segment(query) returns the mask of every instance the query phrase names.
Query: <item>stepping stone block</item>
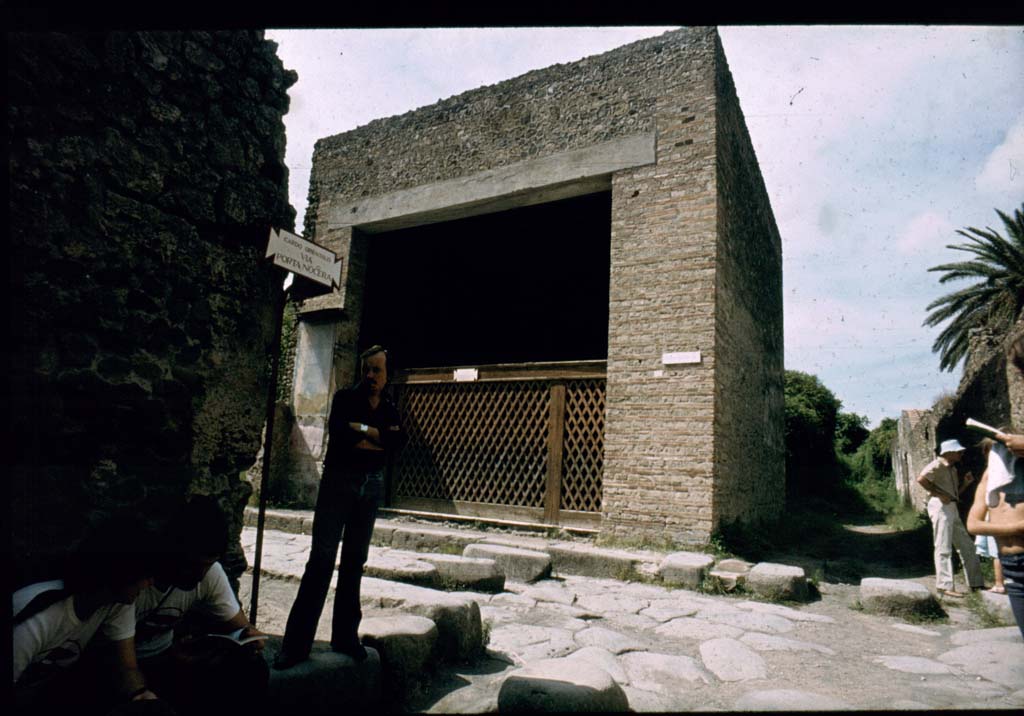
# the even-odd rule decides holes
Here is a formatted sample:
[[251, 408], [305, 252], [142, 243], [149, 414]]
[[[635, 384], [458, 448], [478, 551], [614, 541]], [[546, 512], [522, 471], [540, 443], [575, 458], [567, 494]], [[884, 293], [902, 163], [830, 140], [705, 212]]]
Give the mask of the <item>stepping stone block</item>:
[[478, 603], [467, 597], [433, 589], [373, 578], [363, 578], [361, 589], [361, 603], [364, 609], [395, 609], [429, 619], [435, 623], [438, 630], [437, 649], [439, 658], [454, 661], [472, 661], [484, 652], [482, 623]]
[[372, 549], [364, 569], [364, 576], [391, 580], [425, 586], [434, 586], [438, 579], [438, 569], [428, 561], [420, 559], [410, 553], [396, 554], [392, 552], [376, 553]]
[[937, 602], [927, 587], [914, 581], [879, 578], [866, 578], [861, 580], [859, 596], [861, 604], [867, 612], [891, 615], [914, 614], [934, 612], [937, 607]]
[[714, 563], [714, 558], [708, 554], [692, 552], [676, 552], [668, 555], [659, 564], [657, 572], [663, 583], [673, 586], [677, 586], [692, 590], [698, 590], [708, 570]]
[[433, 566], [436, 571], [435, 586], [493, 593], [501, 592], [504, 588], [505, 576], [499, 569], [494, 559], [487, 558], [425, 553], [420, 556], [421, 560]]
[[563, 574], [616, 579], [622, 580], [639, 576], [638, 567], [643, 563], [637, 555], [628, 551], [571, 544], [549, 545], [548, 552], [551, 557], [553, 571], [558, 574]]
[[548, 577], [552, 569], [552, 559], [549, 554], [530, 550], [493, 544], [477, 543], [466, 546], [463, 552], [463, 556], [473, 558], [486, 558], [494, 561], [498, 570], [504, 574], [507, 579], [519, 582], [531, 582]]
[[772, 563], [757, 563], [746, 576], [746, 586], [756, 594], [771, 599], [784, 599], [798, 601], [805, 601], [808, 596], [806, 577], [803, 569], [799, 567]]
[[627, 711], [629, 707], [628, 700], [623, 690], [604, 669], [581, 660], [558, 658], [535, 662], [511, 674], [503, 681], [498, 696], [498, 713], [542, 712], [547, 713], [570, 712], [594, 713]]
[[401, 689], [417, 681], [430, 664], [439, 633], [434, 622], [424, 617], [409, 615], [397, 615], [385, 617], [371, 617], [363, 620], [358, 632], [365, 647], [372, 647], [379, 653], [385, 680], [389, 688], [393, 685]]
[[[314, 647], [309, 659], [283, 671], [271, 668], [266, 701], [266, 713], [297, 713], [319, 716], [332, 716], [350, 711], [355, 705], [359, 711], [378, 711], [382, 693], [381, 657], [375, 649], [367, 647], [368, 659], [358, 664], [351, 657], [331, 651], [327, 646], [317, 643]], [[268, 663], [272, 663], [280, 647], [280, 638], [270, 638], [263, 653]]]

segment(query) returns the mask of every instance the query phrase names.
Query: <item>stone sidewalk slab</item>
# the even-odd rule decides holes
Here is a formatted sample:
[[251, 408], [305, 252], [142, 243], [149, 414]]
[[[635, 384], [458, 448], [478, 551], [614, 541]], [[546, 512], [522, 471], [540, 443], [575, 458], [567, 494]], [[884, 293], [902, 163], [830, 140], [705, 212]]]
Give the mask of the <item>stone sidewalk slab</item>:
[[549, 554], [542, 552], [488, 542], [468, 544], [463, 551], [463, 556], [470, 558], [483, 558], [492, 560], [496, 563], [499, 570], [507, 579], [527, 583], [548, 577], [552, 569], [552, 560]]

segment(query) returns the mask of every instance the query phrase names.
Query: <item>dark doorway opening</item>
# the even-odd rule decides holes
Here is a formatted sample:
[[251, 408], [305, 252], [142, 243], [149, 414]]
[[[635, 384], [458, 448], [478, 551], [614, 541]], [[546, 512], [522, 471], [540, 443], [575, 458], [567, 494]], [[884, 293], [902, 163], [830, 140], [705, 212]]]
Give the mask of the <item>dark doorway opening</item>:
[[360, 348], [376, 343], [385, 345], [401, 368], [601, 359], [607, 359], [611, 196], [609, 191], [539, 205], [368, 236], [368, 258]]

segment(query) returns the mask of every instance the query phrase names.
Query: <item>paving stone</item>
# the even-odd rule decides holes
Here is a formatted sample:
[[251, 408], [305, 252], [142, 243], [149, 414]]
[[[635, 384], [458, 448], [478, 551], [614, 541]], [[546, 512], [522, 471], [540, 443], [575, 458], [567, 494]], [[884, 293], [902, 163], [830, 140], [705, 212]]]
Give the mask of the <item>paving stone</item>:
[[984, 629], [977, 629], [955, 632], [950, 639], [951, 643], [957, 646], [964, 646], [980, 642], [1002, 641], [1017, 642], [1021, 640], [1021, 635], [1019, 629], [1015, 627], [1000, 627]]
[[686, 606], [678, 605], [669, 600], [652, 600], [651, 604], [652, 605], [640, 611], [640, 615], [645, 616], [659, 622], [666, 622], [672, 619], [693, 615], [699, 610], [699, 606], [695, 605]]
[[417, 681], [428, 665], [432, 665], [432, 657], [439, 633], [434, 622], [424, 617], [409, 615], [398, 615], [386, 617], [370, 617], [362, 620], [359, 630], [361, 640], [365, 646], [375, 648], [380, 655], [385, 681], [389, 688], [403, 686]]
[[911, 613], [921, 613], [933, 610], [935, 606], [935, 600], [928, 588], [915, 581], [877, 578], [864, 578], [860, 584], [859, 599], [866, 612], [897, 615]]
[[531, 582], [548, 577], [552, 570], [552, 557], [548, 554], [514, 547], [484, 543], [474, 543], [466, 546], [463, 551], [463, 557], [484, 558], [495, 560], [498, 568], [508, 580], [524, 582]]
[[567, 543], [549, 545], [547, 553], [551, 556], [553, 572], [557, 574], [580, 575], [595, 577], [613, 578], [619, 580], [638, 576], [637, 567], [643, 562], [634, 552]]
[[437, 568], [428, 562], [416, 558], [412, 553], [375, 549], [371, 548], [364, 570], [364, 576], [402, 582], [424, 586], [432, 586], [436, 584], [438, 573]]
[[699, 698], [695, 692], [690, 691], [656, 692], [635, 688], [630, 685], [622, 685], [629, 701], [631, 711], [637, 713], [664, 713], [677, 714], [689, 712], [710, 710]]
[[391, 540], [391, 546], [396, 549], [402, 549], [420, 552], [436, 551], [455, 547], [462, 549], [478, 541], [482, 537], [466, 531], [431, 528], [404, 528], [400, 527], [393, 530]]
[[636, 614], [618, 613], [615, 613], [604, 616], [601, 621], [610, 628], [616, 629], [625, 633], [640, 633], [651, 631], [661, 624], [657, 621], [648, 617]]
[[736, 638], [742, 635], [743, 630], [739, 628], [692, 617], [674, 619], [656, 628], [655, 632], [661, 635], [676, 639], [702, 640], [722, 637], [731, 638]]
[[619, 612], [636, 614], [648, 606], [648, 601], [626, 596], [605, 593], [602, 594], [577, 596], [576, 606], [602, 614]]
[[508, 623], [515, 623], [523, 617], [523, 610], [505, 606], [496, 606], [488, 604], [480, 606], [481, 618], [483, 622], [493, 627]]
[[455, 585], [461, 588], [493, 593], [503, 591], [506, 576], [497, 567], [495, 560], [491, 559], [442, 554], [427, 553], [422, 555], [421, 559], [435, 567], [440, 586]]
[[511, 592], [503, 592], [492, 596], [488, 603], [495, 606], [505, 606], [525, 608], [533, 608], [536, 604], [536, 600], [524, 595], [518, 594]]
[[518, 664], [522, 664], [544, 659], [560, 657], [571, 653], [579, 648], [573, 637], [573, 633], [566, 629], [518, 624], [497, 626], [491, 629], [488, 652], [504, 654]]
[[502, 713], [539, 712], [564, 712], [569, 711], [591, 713], [627, 711], [630, 705], [623, 690], [604, 669], [584, 661], [561, 659], [548, 659], [530, 664], [506, 677], [498, 694], [498, 710]]
[[[264, 702], [268, 713], [299, 713], [320, 716], [334, 716], [355, 707], [368, 711], [378, 711], [382, 696], [382, 672], [380, 655], [372, 647], [367, 649], [368, 658], [359, 664], [350, 657], [329, 650], [316, 644], [308, 659], [284, 671], [271, 669], [268, 687]], [[271, 664], [280, 647], [280, 639], [272, 638], [266, 642], [264, 655]]]
[[939, 632], [914, 625], [897, 623], [892, 625], [893, 628], [897, 630], [919, 635], [924, 636], [935, 637], [942, 636]]
[[676, 552], [668, 555], [658, 565], [658, 574], [665, 584], [696, 590], [700, 587], [708, 571], [714, 563], [714, 557], [705, 553], [689, 552]]
[[1000, 641], [979, 642], [959, 647], [936, 657], [943, 663], [958, 666], [966, 673], [978, 675], [990, 681], [1008, 688], [1017, 688], [1024, 683], [1024, 642], [1018, 638], [1018, 642]]
[[414, 615], [428, 618], [436, 624], [438, 631], [438, 648], [441, 658], [455, 660], [471, 660], [482, 653], [482, 625], [479, 607], [475, 601], [449, 594], [443, 591], [372, 578], [363, 578], [361, 590], [361, 602], [371, 608], [400, 609]]
[[[378, 519], [375, 523], [371, 540], [371, 544], [390, 547], [393, 546], [393, 534], [396, 528], [394, 524], [383, 521]], [[311, 534], [312, 528], [312, 521], [310, 518], [310, 525], [308, 531], [304, 531], [305, 534]]]
[[615, 631], [598, 626], [591, 626], [575, 633], [576, 643], [583, 647], [599, 647], [615, 654], [619, 654], [632, 650], [641, 649], [645, 645], [634, 637], [625, 635]]
[[694, 616], [698, 619], [704, 619], [717, 623], [732, 626], [744, 631], [757, 631], [777, 634], [791, 632], [795, 625], [787, 618], [768, 613], [734, 610], [728, 611], [709, 609], [703, 609]]
[[763, 562], [755, 565], [746, 576], [746, 586], [756, 594], [771, 599], [789, 599], [799, 601], [805, 600], [808, 595], [806, 577], [803, 569], [795, 566]]
[[626, 596], [645, 600], [660, 599], [667, 598], [671, 593], [666, 587], [654, 584], [640, 583], [626, 583], [620, 585], [616, 593]]
[[680, 655], [672, 655], [650, 652], [629, 652], [618, 657], [629, 678], [630, 685], [638, 689], [662, 693], [673, 693], [702, 684], [711, 684], [715, 677], [693, 658]]
[[566, 630], [575, 633], [587, 628], [591, 625], [588, 621], [574, 617], [542, 607], [539, 604], [537, 609], [532, 610], [527, 614], [526, 619], [529, 623], [538, 626], [552, 627]]
[[549, 580], [545, 580], [529, 587], [522, 592], [523, 595], [530, 597], [540, 602], [550, 602], [559, 603], [565, 605], [572, 605], [576, 600], [576, 593], [572, 590], [565, 587], [562, 583]]
[[767, 665], [763, 658], [750, 648], [741, 642], [731, 638], [717, 638], [700, 643], [700, 653], [704, 666], [721, 680], [729, 682], [767, 678]]
[[783, 689], [751, 691], [740, 698], [734, 704], [735, 710], [750, 711], [822, 711], [851, 710], [851, 706], [843, 701], [827, 696], [799, 690]]
[[828, 647], [820, 644], [783, 637], [775, 635], [756, 632], [750, 632], [740, 637], [740, 641], [758, 651], [813, 651], [830, 656], [835, 655], [835, 651]]
[[744, 601], [736, 604], [736, 608], [776, 615], [794, 621], [814, 622], [825, 623], [835, 623], [835, 619], [826, 615], [821, 615], [782, 605], [755, 601]]
[[961, 674], [960, 670], [945, 664], [927, 658], [921, 657], [890, 655], [873, 656], [872, 660], [890, 669], [907, 673], [932, 675], [945, 674]]
[[604, 669], [618, 683], [623, 686], [629, 683], [629, 677], [622, 665], [612, 652], [598, 646], [585, 646], [564, 658], [572, 660], [579, 660], [587, 662]]
[[980, 592], [982, 603], [984, 607], [988, 612], [1008, 625], [1015, 625], [1015, 619], [1010, 604], [1008, 595], [992, 593], [986, 590]]
[[586, 620], [600, 618], [601, 615], [589, 610], [583, 609], [574, 605], [571, 606], [559, 603], [550, 602], [546, 602], [542, 604], [545, 609], [578, 619]]

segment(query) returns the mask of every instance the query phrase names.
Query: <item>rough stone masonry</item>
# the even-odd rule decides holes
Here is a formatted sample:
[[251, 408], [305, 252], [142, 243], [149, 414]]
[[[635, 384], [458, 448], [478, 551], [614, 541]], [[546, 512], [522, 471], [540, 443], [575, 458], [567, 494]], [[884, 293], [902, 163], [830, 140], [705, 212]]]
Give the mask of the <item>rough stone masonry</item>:
[[[34, 568], [75, 543], [89, 525], [122, 507], [156, 518], [166, 506], [195, 491], [216, 497], [228, 515], [237, 538], [250, 485], [238, 478], [258, 449], [265, 412], [277, 279], [262, 258], [270, 226], [293, 228], [295, 211], [288, 205], [283, 121], [296, 74], [286, 71], [262, 32], [157, 32], [15, 33], [8, 35], [9, 217], [13, 290], [10, 379], [13, 444], [11, 479], [12, 550], [19, 567]], [[225, 567], [236, 578], [246, 566], [237, 539]]]
[[[611, 191], [611, 252], [602, 531], [616, 535], [666, 537], [688, 543], [704, 543], [723, 521], [769, 519], [780, 512], [784, 497], [782, 275], [781, 242], [718, 34], [713, 28], [686, 28], [568, 64], [552, 66], [321, 140], [316, 145], [305, 225], [308, 236], [344, 257], [343, 288], [333, 296], [306, 302], [310, 328], [334, 336], [334, 368], [320, 398], [308, 412], [296, 403], [296, 420], [321, 441], [329, 391], [352, 380], [361, 318], [368, 243], [383, 232], [603, 191]], [[668, 352], [700, 353], [698, 363], [664, 365], [661, 357]]]

